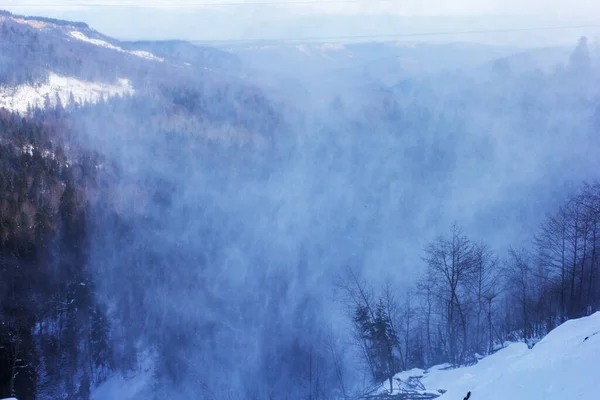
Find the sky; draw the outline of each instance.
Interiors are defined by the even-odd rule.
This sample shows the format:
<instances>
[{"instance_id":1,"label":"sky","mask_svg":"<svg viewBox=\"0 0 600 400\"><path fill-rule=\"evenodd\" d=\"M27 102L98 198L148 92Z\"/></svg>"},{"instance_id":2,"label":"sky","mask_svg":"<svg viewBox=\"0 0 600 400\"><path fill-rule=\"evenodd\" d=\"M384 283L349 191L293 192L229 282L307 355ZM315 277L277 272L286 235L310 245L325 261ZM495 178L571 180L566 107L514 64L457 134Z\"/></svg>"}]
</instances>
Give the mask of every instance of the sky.
<instances>
[{"instance_id":1,"label":"sky","mask_svg":"<svg viewBox=\"0 0 600 400\"><path fill-rule=\"evenodd\" d=\"M406 34L436 32L458 32L476 30L492 30L591 25L600 24L600 3L596 0L341 0L90 0L0 0L0 8L21 14L47 16L87 22L95 29L121 39L174 39L197 40L284 39L305 37ZM600 28L593 30L579 28L550 34L544 33L543 38L553 41L563 39L569 42L584 34L594 38ZM510 35L495 33L491 41L521 41L524 35ZM471 40L482 40L469 33ZM530 40L536 36L529 34L524 38Z\"/></svg>"},{"instance_id":2,"label":"sky","mask_svg":"<svg viewBox=\"0 0 600 400\"><path fill-rule=\"evenodd\" d=\"M116 7L156 8L169 9L177 8L194 9L210 7L238 7L263 6L267 4L311 12L320 12L353 14L378 13L383 12L409 16L422 15L436 16L445 15L515 14L513 15L542 14L552 16L562 16L581 17L600 11L600 4L595 0L454 0L430 0L426 1L418 0L4 0L0 3L2 7L12 8L45 10L54 8L70 9Z\"/></svg>"}]
</instances>

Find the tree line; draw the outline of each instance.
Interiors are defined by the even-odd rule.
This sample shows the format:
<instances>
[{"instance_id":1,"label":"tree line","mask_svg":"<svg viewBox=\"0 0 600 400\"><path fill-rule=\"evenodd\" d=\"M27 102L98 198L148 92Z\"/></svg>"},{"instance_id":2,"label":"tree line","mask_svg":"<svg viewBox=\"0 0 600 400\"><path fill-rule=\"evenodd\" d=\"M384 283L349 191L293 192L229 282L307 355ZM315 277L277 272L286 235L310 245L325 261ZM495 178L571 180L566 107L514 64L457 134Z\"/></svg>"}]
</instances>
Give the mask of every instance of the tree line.
<instances>
[{"instance_id":1,"label":"tree line","mask_svg":"<svg viewBox=\"0 0 600 400\"><path fill-rule=\"evenodd\" d=\"M63 127L54 119L27 119L0 110L0 244L0 371L0 398L14 396L22 400L33 399L88 399L90 390L106 378L113 365L111 350L108 341L109 327L105 308L95 300L94 276L88 268L87 246L89 225L86 216L89 207L86 195L95 180L94 154L72 149L67 156L60 143Z\"/></svg>"},{"instance_id":2,"label":"tree line","mask_svg":"<svg viewBox=\"0 0 600 400\"><path fill-rule=\"evenodd\" d=\"M345 298L354 341L374 383L388 381L391 390L395 373L416 367L425 368L444 363L455 367L469 365L503 347L507 342L522 341L530 346L554 328L569 319L590 315L600 309L600 183L586 184L555 211L547 215L528 244L512 248L502 258L482 241L467 237L456 222L448 231L431 241L423 250L422 259L425 266L423 274L409 291L401 296L388 284L378 289L352 271L339 283Z\"/></svg>"}]
</instances>

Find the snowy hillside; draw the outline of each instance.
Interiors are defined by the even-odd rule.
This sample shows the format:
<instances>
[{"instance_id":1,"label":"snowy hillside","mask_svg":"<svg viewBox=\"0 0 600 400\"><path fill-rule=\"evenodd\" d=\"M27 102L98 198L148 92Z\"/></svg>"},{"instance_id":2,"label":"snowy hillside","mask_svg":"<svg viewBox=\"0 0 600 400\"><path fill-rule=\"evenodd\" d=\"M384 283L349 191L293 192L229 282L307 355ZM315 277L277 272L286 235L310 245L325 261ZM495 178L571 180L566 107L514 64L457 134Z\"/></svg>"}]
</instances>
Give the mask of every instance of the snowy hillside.
<instances>
[{"instance_id":1,"label":"snowy hillside","mask_svg":"<svg viewBox=\"0 0 600 400\"><path fill-rule=\"evenodd\" d=\"M59 97L64 104L70 102L95 102L102 98L132 93L134 88L153 86L168 87L179 80L186 81L197 78L196 72L201 71L203 81L211 80L222 71L233 71L240 66L236 57L218 50L200 48L186 42L124 42L104 35L90 28L87 24L36 17L19 16L0 10L0 42L4 43L0 60L0 108L23 113L30 106L42 107L50 101L51 105Z\"/></svg>"},{"instance_id":2,"label":"snowy hillside","mask_svg":"<svg viewBox=\"0 0 600 400\"><path fill-rule=\"evenodd\" d=\"M70 34L73 38L95 45L102 47L120 52L125 53L131 54L145 59L157 61L164 62L164 58L158 57L149 52L140 50L130 51L124 49L120 47L103 40L90 38L81 32L77 31L71 31Z\"/></svg>"},{"instance_id":3,"label":"snowy hillside","mask_svg":"<svg viewBox=\"0 0 600 400\"><path fill-rule=\"evenodd\" d=\"M598 398L598 362L600 354L600 311L590 316L568 321L552 331L530 350L525 343L515 343L483 359L473 366L449 370L446 366L437 366L426 371L415 369L397 374L394 380L394 394L399 395L413 389L418 394L435 396L443 393L438 400L461 400L471 391L471 400L553 400ZM385 393L389 386L385 382L378 393Z\"/></svg>"},{"instance_id":4,"label":"snowy hillside","mask_svg":"<svg viewBox=\"0 0 600 400\"><path fill-rule=\"evenodd\" d=\"M5 86L0 86L0 106L12 111L23 113L26 112L29 105L33 107L43 107L47 97L52 105L54 105L58 96L63 104L67 105L73 100L78 103L91 102L97 102L100 98L133 93L133 89L129 80L121 79L115 84L109 84L79 80L75 78L62 76L52 73L50 73L48 81L34 85L26 84L19 85L15 87Z\"/></svg>"}]
</instances>

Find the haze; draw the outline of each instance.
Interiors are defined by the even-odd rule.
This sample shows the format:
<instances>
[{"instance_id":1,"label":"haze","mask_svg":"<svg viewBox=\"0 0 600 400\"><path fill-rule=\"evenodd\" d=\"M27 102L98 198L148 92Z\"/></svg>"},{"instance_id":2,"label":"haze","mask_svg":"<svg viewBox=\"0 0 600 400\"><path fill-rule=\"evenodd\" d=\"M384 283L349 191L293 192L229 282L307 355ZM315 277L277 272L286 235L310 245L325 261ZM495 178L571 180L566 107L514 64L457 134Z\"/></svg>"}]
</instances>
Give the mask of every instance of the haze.
<instances>
[{"instance_id":1,"label":"haze","mask_svg":"<svg viewBox=\"0 0 600 400\"><path fill-rule=\"evenodd\" d=\"M542 1L477 1L473 0L445 1L439 0L423 2L417 0L401 1L389 0L359 1L310 1L306 5L299 1L225 1L221 0L205 1L181 0L171 2L161 1L81 1L53 0L46 2L32 0L20 1L5 1L1 6L17 13L42 15L73 20L84 20L101 32L123 39L179 39L201 41L267 39L266 40L366 36L363 40L383 40L388 35L397 35L401 39L412 40L410 35L437 32L446 34L429 37L416 37L420 41L461 41L528 46L567 45L583 35L595 39L598 27L552 30L545 32L505 32L505 30L594 25L600 24L596 16L600 10L599 3L591 0L578 0L567 2L559 0ZM451 32L477 31L499 30L503 32L451 35Z\"/></svg>"},{"instance_id":2,"label":"haze","mask_svg":"<svg viewBox=\"0 0 600 400\"><path fill-rule=\"evenodd\" d=\"M515 343L524 352L568 319L588 317L600 308L600 55L598 6L590 2L454 2L380 1L202 5L192 2L13 2L10 10L37 18L0 12L0 355L0 396L27 400L238 400L294 400L405 399L393 377L426 369L459 373ZM426 389L416 377L405 385L417 399L463 400L472 380L453 393L447 381ZM595 370L573 361L572 371L563 371L566 392L596 386ZM578 354L588 354L593 332L579 332ZM529 384L530 371L513 375L515 389ZM553 381L537 379L540 397L551 392ZM556 342L556 352L568 353L570 348ZM489 378L489 393L502 386Z\"/></svg>"}]
</instances>

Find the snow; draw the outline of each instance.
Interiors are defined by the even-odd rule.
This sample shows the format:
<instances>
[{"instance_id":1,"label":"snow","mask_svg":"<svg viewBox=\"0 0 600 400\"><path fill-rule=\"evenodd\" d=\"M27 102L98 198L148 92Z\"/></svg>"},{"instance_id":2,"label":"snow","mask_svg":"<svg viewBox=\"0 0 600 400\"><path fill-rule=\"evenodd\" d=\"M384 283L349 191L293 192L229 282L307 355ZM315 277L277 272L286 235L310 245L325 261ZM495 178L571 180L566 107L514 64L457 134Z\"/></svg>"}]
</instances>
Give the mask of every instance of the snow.
<instances>
[{"instance_id":1,"label":"snow","mask_svg":"<svg viewBox=\"0 0 600 400\"><path fill-rule=\"evenodd\" d=\"M151 351L140 354L140 364L138 369L134 374L130 376L118 373L110 377L92 392L91 396L91 400L136 400L150 397L149 393L145 393L151 389L156 355Z\"/></svg>"},{"instance_id":2,"label":"snow","mask_svg":"<svg viewBox=\"0 0 600 400\"><path fill-rule=\"evenodd\" d=\"M133 55L145 59L163 62L164 58L158 57L149 52L137 50L133 51L129 51L105 41L98 39L89 38L81 32L77 31L70 31L70 35L74 38L78 40L109 49L116 51Z\"/></svg>"},{"instance_id":3,"label":"snow","mask_svg":"<svg viewBox=\"0 0 600 400\"><path fill-rule=\"evenodd\" d=\"M33 154L34 148L31 144L27 144L23 146L21 150L23 152L21 153L26 153L30 155L31 157Z\"/></svg>"},{"instance_id":4,"label":"snow","mask_svg":"<svg viewBox=\"0 0 600 400\"><path fill-rule=\"evenodd\" d=\"M12 17L11 18L11 19L18 23L28 25L34 28L39 30L47 27L49 25L46 23L41 21L33 20L27 20L22 18Z\"/></svg>"},{"instance_id":5,"label":"snow","mask_svg":"<svg viewBox=\"0 0 600 400\"><path fill-rule=\"evenodd\" d=\"M341 43L326 43L322 45L322 49L324 50L333 51L340 51L345 50L346 47Z\"/></svg>"},{"instance_id":6,"label":"snow","mask_svg":"<svg viewBox=\"0 0 600 400\"><path fill-rule=\"evenodd\" d=\"M418 377L421 385L418 392L439 393L447 391L437 399L442 400L462 400L470 390L472 400L503 400L507 399L540 400L589 399L598 398L598 364L600 353L600 311L590 316L566 322L552 331L531 349L524 343L514 343L490 356L484 358L472 366L449 370L447 365L434 367L427 371L416 369L399 373L394 380L395 393L401 388L407 389L409 377ZM380 393L390 386L383 382Z\"/></svg>"},{"instance_id":7,"label":"snow","mask_svg":"<svg viewBox=\"0 0 600 400\"><path fill-rule=\"evenodd\" d=\"M426 371L417 368L397 374L394 379L394 392L398 393L402 390L411 390L417 393L434 395L439 400L463 400L467 393L471 391L471 400L574 400L579 399L590 400L597 397L598 366L600 351L600 311L590 316L566 322L552 331L531 349L525 343L513 343L491 355L482 359L473 366L453 369L447 364L435 366ZM156 353L148 352L140 356L140 365L136 373L131 376L115 374L92 392L91 400L133 400L150 397L147 392L152 390L153 371L156 360ZM389 384L385 381L376 392L385 393Z\"/></svg>"},{"instance_id":8,"label":"snow","mask_svg":"<svg viewBox=\"0 0 600 400\"><path fill-rule=\"evenodd\" d=\"M26 113L29 103L33 106L44 107L45 97L47 94L53 106L56 102L57 93L63 105L69 104L70 93L72 93L74 98L77 103L82 103L86 100L90 102L96 102L101 98L111 97L117 95L132 94L134 91L129 80L125 79L119 79L117 83L113 84L85 81L70 77L50 73L48 82L31 85L26 84L13 87L0 87L0 106L12 111L22 113Z\"/></svg>"},{"instance_id":9,"label":"snow","mask_svg":"<svg viewBox=\"0 0 600 400\"><path fill-rule=\"evenodd\" d=\"M311 55L311 53L306 45L297 45L296 48L299 51L305 54L310 55Z\"/></svg>"},{"instance_id":10,"label":"snow","mask_svg":"<svg viewBox=\"0 0 600 400\"><path fill-rule=\"evenodd\" d=\"M531 349L524 343L513 343L491 355L482 359L473 366L453 369L447 364L435 366L426 371L417 368L397 374L394 379L394 392L398 393L402 389L435 396L440 400L463 400L467 393L471 391L471 400L574 400L578 399L587 400L597 398L598 365L600 353L600 311L590 316L566 322L552 331ZM140 356L140 366L135 374L131 376L115 374L92 392L91 400L134 400L148 397L152 387L153 372L156 354L148 352ZM377 392L383 394L390 385L385 381Z\"/></svg>"},{"instance_id":11,"label":"snow","mask_svg":"<svg viewBox=\"0 0 600 400\"><path fill-rule=\"evenodd\" d=\"M102 40L89 38L85 35L82 33L78 31L72 31L71 30L70 35L76 39L89 43L102 47L108 48L116 51L125 52L125 50L119 47L113 45L107 42Z\"/></svg>"},{"instance_id":12,"label":"snow","mask_svg":"<svg viewBox=\"0 0 600 400\"><path fill-rule=\"evenodd\" d=\"M135 51L129 51L129 53L139 57L151 60L160 61L164 61L164 59L156 56L151 53L147 51L137 50L133 50Z\"/></svg>"},{"instance_id":13,"label":"snow","mask_svg":"<svg viewBox=\"0 0 600 400\"><path fill-rule=\"evenodd\" d=\"M311 46L303 44L297 45L295 46L296 50L303 53L307 55L313 55L313 50L318 51L322 53L333 51L341 51L345 50L345 46L343 44L335 43L326 43L321 45L315 46Z\"/></svg>"}]
</instances>

